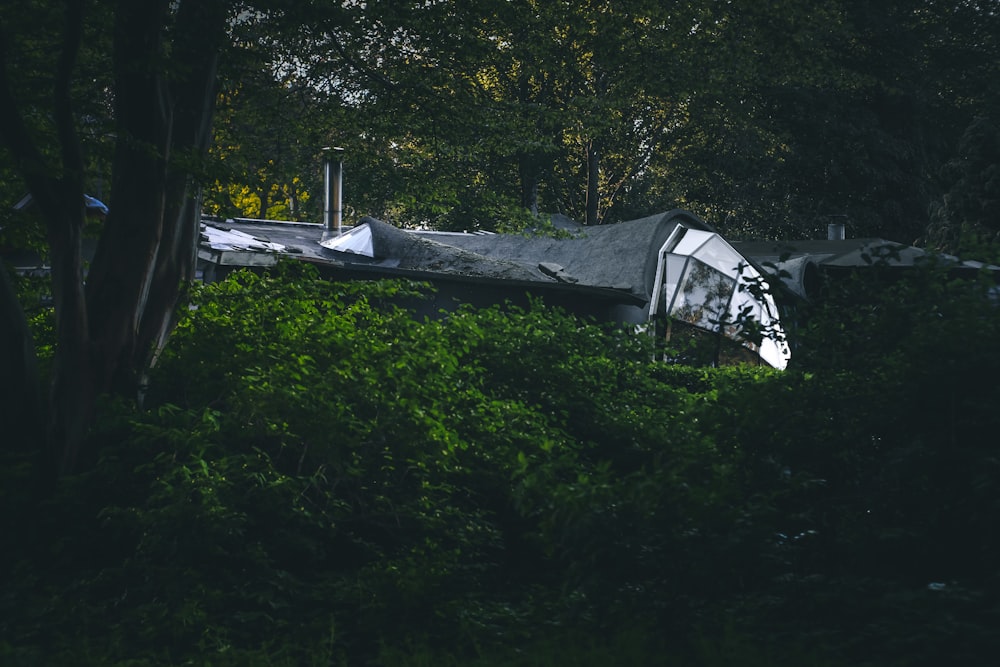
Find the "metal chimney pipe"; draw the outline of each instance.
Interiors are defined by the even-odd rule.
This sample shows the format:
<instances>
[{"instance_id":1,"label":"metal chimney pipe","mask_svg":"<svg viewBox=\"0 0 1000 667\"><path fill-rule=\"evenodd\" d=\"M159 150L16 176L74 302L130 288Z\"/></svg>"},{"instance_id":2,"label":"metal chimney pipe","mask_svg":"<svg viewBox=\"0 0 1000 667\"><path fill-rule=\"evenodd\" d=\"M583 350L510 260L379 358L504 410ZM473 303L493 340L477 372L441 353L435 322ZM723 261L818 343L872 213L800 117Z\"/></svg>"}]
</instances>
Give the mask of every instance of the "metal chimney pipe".
<instances>
[{"instance_id":1,"label":"metal chimney pipe","mask_svg":"<svg viewBox=\"0 0 1000 667\"><path fill-rule=\"evenodd\" d=\"M845 224L841 223L830 223L828 226L828 240L833 241L841 241L845 240Z\"/></svg>"},{"instance_id":2,"label":"metal chimney pipe","mask_svg":"<svg viewBox=\"0 0 1000 667\"><path fill-rule=\"evenodd\" d=\"M343 210L342 201L342 183L343 169L342 154L344 149L340 147L328 147L323 149L324 163L324 238L341 235L342 217Z\"/></svg>"}]
</instances>

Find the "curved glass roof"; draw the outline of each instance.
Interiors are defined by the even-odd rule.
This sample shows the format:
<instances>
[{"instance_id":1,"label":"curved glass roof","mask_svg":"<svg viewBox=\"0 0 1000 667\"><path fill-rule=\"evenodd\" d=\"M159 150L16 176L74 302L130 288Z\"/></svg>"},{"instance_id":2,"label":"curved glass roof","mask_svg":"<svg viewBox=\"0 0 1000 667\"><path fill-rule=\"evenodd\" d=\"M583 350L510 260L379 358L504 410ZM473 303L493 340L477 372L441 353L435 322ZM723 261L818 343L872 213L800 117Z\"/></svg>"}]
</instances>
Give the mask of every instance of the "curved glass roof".
<instances>
[{"instance_id":1,"label":"curved glass roof","mask_svg":"<svg viewBox=\"0 0 1000 667\"><path fill-rule=\"evenodd\" d=\"M782 369L786 367L791 355L779 318L776 304L762 275L738 252L718 234L678 225L660 250L653 297L650 303L649 318L663 314L705 330L720 333L739 342L755 352L769 365Z\"/></svg>"}]
</instances>

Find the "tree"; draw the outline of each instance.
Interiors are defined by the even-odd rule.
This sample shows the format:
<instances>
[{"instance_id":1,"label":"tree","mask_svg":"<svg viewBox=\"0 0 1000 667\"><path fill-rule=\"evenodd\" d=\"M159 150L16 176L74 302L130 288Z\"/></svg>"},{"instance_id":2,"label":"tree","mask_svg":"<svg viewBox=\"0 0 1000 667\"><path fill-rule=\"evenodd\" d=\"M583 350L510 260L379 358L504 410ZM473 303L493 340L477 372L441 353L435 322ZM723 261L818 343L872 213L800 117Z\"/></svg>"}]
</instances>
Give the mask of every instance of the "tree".
<instances>
[{"instance_id":1,"label":"tree","mask_svg":"<svg viewBox=\"0 0 1000 667\"><path fill-rule=\"evenodd\" d=\"M931 220L928 230L928 242L941 251L952 252L976 249L981 242L995 243L1000 235L1000 129L986 117L977 117L967 129L960 142L957 156L948 162L943 169L945 179L951 184L941 200L931 207Z\"/></svg>"},{"instance_id":2,"label":"tree","mask_svg":"<svg viewBox=\"0 0 1000 667\"><path fill-rule=\"evenodd\" d=\"M388 19L371 22L379 27L379 57L372 59L398 87L375 89L372 100L378 109L390 108L407 119L392 126L406 129L406 140L392 142L422 151L422 165L444 162L440 170L425 170L435 179L462 198L462 183L481 183L514 206L535 213L541 208L563 212L597 225L643 171L681 110L680 103L691 77L683 73L689 46L683 39L694 19L686 2L670 8L640 0L620 3L590 2L569 5L523 0L515 2L419 4L402 13L396 6Z\"/></svg>"},{"instance_id":3,"label":"tree","mask_svg":"<svg viewBox=\"0 0 1000 667\"><path fill-rule=\"evenodd\" d=\"M82 0L67 0L62 17L51 16L37 29L57 34L55 72L47 82L52 92L50 136L38 133L22 103L30 93L17 88L24 80L22 63L11 59L12 45L24 38L9 31L17 19L7 10L0 17L0 133L39 210L45 228L52 269L52 288L56 320L56 341L47 414L46 457L52 468L65 473L76 468L97 395L111 393L135 397L156 346L163 343L184 285L193 275L199 215L197 182L192 178L197 160L207 150L215 99L215 76L230 9L229 1L174 2L163 0L138 5L127 1L89 6ZM112 111L117 141L113 162L110 210L86 279L83 253L85 158L80 132L79 98L74 89L84 37L110 45ZM6 313L18 310L10 289L0 294ZM9 383L31 381L28 374L3 379Z\"/></svg>"},{"instance_id":4,"label":"tree","mask_svg":"<svg viewBox=\"0 0 1000 667\"><path fill-rule=\"evenodd\" d=\"M253 55L267 62L238 80L239 120L225 130L229 142L250 116L281 118L269 134L240 131L238 164L254 165L238 178L246 189L263 192L292 175L316 171L316 156L305 149L285 156L284 166L269 163L304 132L286 132L314 109L318 136L349 149L351 200L360 210L403 224L427 224L454 229L500 229L537 211L557 211L594 222L611 222L677 206L693 209L733 236L791 238L824 234L828 216L848 214L853 234L882 236L910 242L924 229L927 205L938 195L938 173L974 114L989 110L997 62L996 15L986 3L896 0L880 4L843 0L803 3L595 1L567 4L531 0L452 2L304 3L242 22L249 39L268 46ZM286 118L292 100L306 100L295 117Z\"/></svg>"},{"instance_id":5,"label":"tree","mask_svg":"<svg viewBox=\"0 0 1000 667\"><path fill-rule=\"evenodd\" d=\"M318 158L321 148L332 143L321 135L329 125L328 106L310 87L293 82L276 79L269 63L247 59L230 64L231 71L223 71L213 142L209 178L214 181L206 190L204 206L206 213L254 218L320 221L322 211L310 205L310 176L320 173Z\"/></svg>"}]
</instances>

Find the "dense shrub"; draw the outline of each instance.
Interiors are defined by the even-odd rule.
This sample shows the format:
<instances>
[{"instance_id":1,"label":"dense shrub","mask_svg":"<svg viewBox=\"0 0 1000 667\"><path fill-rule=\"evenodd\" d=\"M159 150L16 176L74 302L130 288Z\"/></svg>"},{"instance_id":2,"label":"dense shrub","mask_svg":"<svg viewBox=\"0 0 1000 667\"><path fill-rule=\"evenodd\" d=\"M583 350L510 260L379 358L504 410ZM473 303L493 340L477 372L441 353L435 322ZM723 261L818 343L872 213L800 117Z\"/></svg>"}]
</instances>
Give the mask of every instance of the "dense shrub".
<instances>
[{"instance_id":1,"label":"dense shrub","mask_svg":"<svg viewBox=\"0 0 1000 667\"><path fill-rule=\"evenodd\" d=\"M981 664L996 651L998 491L994 373L1000 360L991 345L1000 324L985 284L952 282L928 272L894 284L852 286L813 314L788 372L751 366L703 368L657 363L646 338L580 321L543 305L465 309L422 322L401 306L428 293L427 285L399 283L335 284L318 280L308 269L288 266L272 277L246 273L197 289L190 308L156 367L144 412L109 404L95 438L104 445L99 465L35 503L26 465L8 460L2 490L12 542L0 604L0 658L6 664L472 664L878 664Z\"/></svg>"}]
</instances>

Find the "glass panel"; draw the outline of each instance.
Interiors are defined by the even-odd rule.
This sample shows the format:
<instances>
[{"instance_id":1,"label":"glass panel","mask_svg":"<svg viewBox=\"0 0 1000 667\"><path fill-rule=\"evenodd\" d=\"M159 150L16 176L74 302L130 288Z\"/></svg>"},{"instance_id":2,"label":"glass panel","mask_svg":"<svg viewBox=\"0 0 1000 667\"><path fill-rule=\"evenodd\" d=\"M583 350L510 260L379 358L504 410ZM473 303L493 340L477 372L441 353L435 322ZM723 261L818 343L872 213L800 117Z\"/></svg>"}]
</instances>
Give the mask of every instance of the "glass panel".
<instances>
[{"instance_id":1,"label":"glass panel","mask_svg":"<svg viewBox=\"0 0 1000 667\"><path fill-rule=\"evenodd\" d=\"M693 255L699 247L715 234L699 230L687 229L684 235L674 248L670 249L670 252L680 255Z\"/></svg>"},{"instance_id":2,"label":"glass panel","mask_svg":"<svg viewBox=\"0 0 1000 667\"><path fill-rule=\"evenodd\" d=\"M747 292L737 290L730 305L728 323L726 334L730 337L740 339L739 333L744 323L751 321L765 327L770 323L762 311L761 305Z\"/></svg>"},{"instance_id":3,"label":"glass panel","mask_svg":"<svg viewBox=\"0 0 1000 667\"><path fill-rule=\"evenodd\" d=\"M664 306L661 312L665 313L669 313L674 297L676 293L686 265L689 258L678 255L667 254L665 258L665 271L663 288Z\"/></svg>"},{"instance_id":4,"label":"glass panel","mask_svg":"<svg viewBox=\"0 0 1000 667\"><path fill-rule=\"evenodd\" d=\"M727 328L726 335L741 341L745 345L759 354L764 361L777 368L784 369L791 354L778 318L778 312L773 297L767 292L766 283L760 286L765 292L758 297L746 287L761 276L751 266L743 270L737 290L730 308L730 316L736 324ZM751 326L755 335L742 331L741 324ZM757 344L749 339L763 336Z\"/></svg>"},{"instance_id":5,"label":"glass panel","mask_svg":"<svg viewBox=\"0 0 1000 667\"><path fill-rule=\"evenodd\" d=\"M746 267L747 261L721 238L717 235L713 235L693 254L697 258L716 269L725 273L735 275L737 268L742 265Z\"/></svg>"},{"instance_id":6,"label":"glass panel","mask_svg":"<svg viewBox=\"0 0 1000 667\"><path fill-rule=\"evenodd\" d=\"M765 362L778 369L785 369L790 358L791 354L787 344L783 341L777 341L765 338L758 353Z\"/></svg>"},{"instance_id":7,"label":"glass panel","mask_svg":"<svg viewBox=\"0 0 1000 667\"><path fill-rule=\"evenodd\" d=\"M727 313L729 302L736 284L735 279L720 272L699 261L691 259L683 278L682 287L678 292L670 312L672 316L696 326L714 331L718 330L723 313Z\"/></svg>"}]
</instances>

